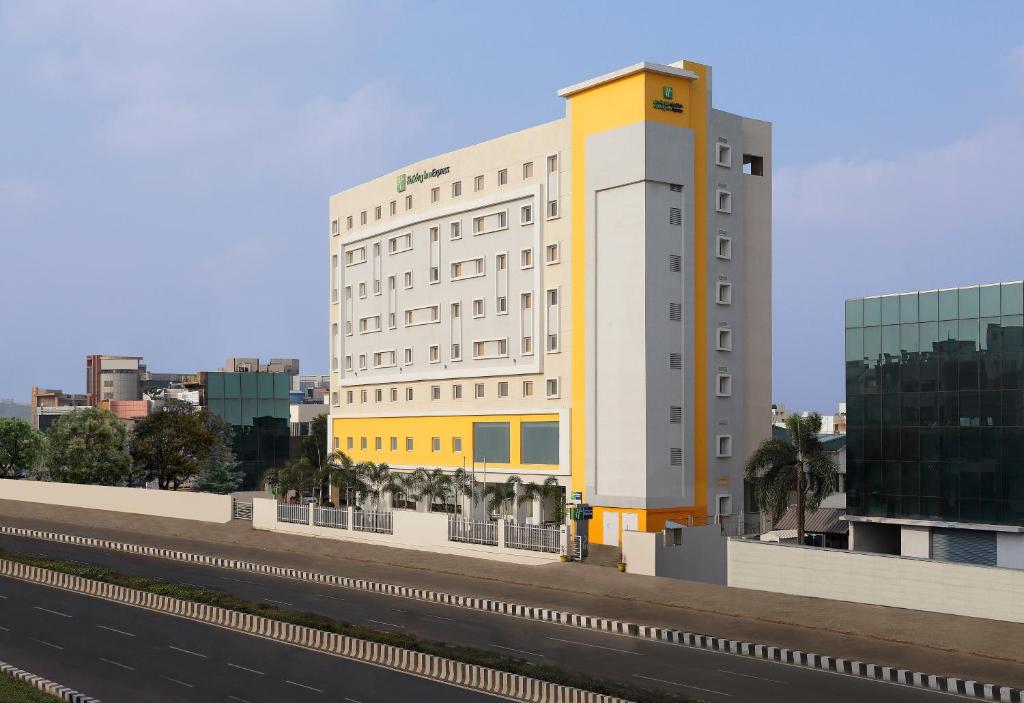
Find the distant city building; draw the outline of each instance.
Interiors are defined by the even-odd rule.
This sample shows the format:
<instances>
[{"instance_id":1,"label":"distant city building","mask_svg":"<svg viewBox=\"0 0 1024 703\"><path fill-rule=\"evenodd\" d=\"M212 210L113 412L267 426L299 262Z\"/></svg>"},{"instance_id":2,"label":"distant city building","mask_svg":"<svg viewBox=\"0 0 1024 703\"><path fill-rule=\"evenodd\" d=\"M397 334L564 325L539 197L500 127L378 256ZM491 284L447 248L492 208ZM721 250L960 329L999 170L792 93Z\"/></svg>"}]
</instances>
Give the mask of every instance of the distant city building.
<instances>
[{"instance_id":1,"label":"distant city building","mask_svg":"<svg viewBox=\"0 0 1024 703\"><path fill-rule=\"evenodd\" d=\"M22 419L28 421L31 416L31 406L27 404L18 403L11 399L0 399L0 418L9 418Z\"/></svg>"},{"instance_id":2,"label":"distant city building","mask_svg":"<svg viewBox=\"0 0 1024 703\"><path fill-rule=\"evenodd\" d=\"M36 428L44 431L56 421L60 415L76 407L82 407L89 406L88 397L84 394L66 394L62 390L41 388L33 386L31 394L30 411L30 422ZM42 419L42 414L46 414L46 420Z\"/></svg>"},{"instance_id":3,"label":"distant city building","mask_svg":"<svg viewBox=\"0 0 1024 703\"><path fill-rule=\"evenodd\" d=\"M142 361L143 357L135 356L89 355L86 358L86 394L89 405L98 406L101 401L133 401L142 399L142 375L147 371Z\"/></svg>"},{"instance_id":4,"label":"distant city building","mask_svg":"<svg viewBox=\"0 0 1024 703\"><path fill-rule=\"evenodd\" d=\"M299 437L308 436L311 432L310 427L313 420L328 413L330 407L326 404L322 402L320 404L306 403L292 403L290 406L290 435L293 437Z\"/></svg>"},{"instance_id":5,"label":"distant city building","mask_svg":"<svg viewBox=\"0 0 1024 703\"><path fill-rule=\"evenodd\" d=\"M846 403L840 403L837 412L833 414L821 413L822 422L821 433L826 435L846 433ZM772 404L772 425L779 427L784 427L786 418L792 413L788 410L786 406L781 404ZM799 414L803 417L807 417L811 411L805 411Z\"/></svg>"},{"instance_id":6,"label":"distant city building","mask_svg":"<svg viewBox=\"0 0 1024 703\"><path fill-rule=\"evenodd\" d=\"M149 415L152 409L152 403L148 400L145 399L141 400L106 400L100 401L99 407L108 410L121 420L132 422L145 417Z\"/></svg>"},{"instance_id":7,"label":"distant city building","mask_svg":"<svg viewBox=\"0 0 1024 703\"><path fill-rule=\"evenodd\" d=\"M851 549L1011 568L1024 568L1024 282L1016 282L852 299L845 301L846 353L846 391L849 457L847 504Z\"/></svg>"},{"instance_id":8,"label":"distant city building","mask_svg":"<svg viewBox=\"0 0 1024 703\"><path fill-rule=\"evenodd\" d=\"M228 358L220 372L253 373L259 372L266 373L283 373L289 376L295 376L299 374L300 363L299 359L291 358L270 358L267 364L262 364L259 358Z\"/></svg>"}]
</instances>

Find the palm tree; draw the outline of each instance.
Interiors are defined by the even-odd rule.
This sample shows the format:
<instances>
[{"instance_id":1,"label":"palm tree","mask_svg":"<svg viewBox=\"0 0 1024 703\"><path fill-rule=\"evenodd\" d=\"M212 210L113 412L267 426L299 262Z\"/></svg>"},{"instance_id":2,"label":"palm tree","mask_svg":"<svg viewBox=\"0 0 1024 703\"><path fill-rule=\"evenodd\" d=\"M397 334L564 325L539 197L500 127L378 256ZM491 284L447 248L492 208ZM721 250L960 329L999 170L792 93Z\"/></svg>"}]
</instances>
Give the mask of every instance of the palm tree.
<instances>
[{"instance_id":1,"label":"palm tree","mask_svg":"<svg viewBox=\"0 0 1024 703\"><path fill-rule=\"evenodd\" d=\"M514 475L508 477L504 483L488 484L484 487L482 492L489 513L496 513L507 514L514 509L516 498L516 485L522 483L521 479Z\"/></svg>"},{"instance_id":2,"label":"palm tree","mask_svg":"<svg viewBox=\"0 0 1024 703\"><path fill-rule=\"evenodd\" d=\"M376 463L369 461L358 464L356 469L361 477L363 486L362 497L370 499L374 510L378 509L381 498L390 485L392 473L389 466L385 463Z\"/></svg>"},{"instance_id":3,"label":"palm tree","mask_svg":"<svg viewBox=\"0 0 1024 703\"><path fill-rule=\"evenodd\" d=\"M404 505L410 502L416 503L421 497L420 490L423 479L422 478L424 472L422 467L414 471L402 473L400 472L392 473L384 489L394 497L399 497Z\"/></svg>"},{"instance_id":4,"label":"palm tree","mask_svg":"<svg viewBox=\"0 0 1024 703\"><path fill-rule=\"evenodd\" d=\"M549 476L541 485L531 482L524 485L523 497L529 501L539 497L540 507L540 522L544 523L545 505L552 502L555 507L554 514L554 522L561 523L564 517L564 502L561 498L563 490L556 476Z\"/></svg>"},{"instance_id":5,"label":"palm tree","mask_svg":"<svg viewBox=\"0 0 1024 703\"><path fill-rule=\"evenodd\" d=\"M824 498L838 490L839 478L838 466L833 454L823 448L818 438L821 428L821 416L815 412L804 417L794 414L787 417L785 423L789 435L788 439L774 438L764 439L746 462L745 477L752 485L756 502L762 512L769 514L772 526L787 509L790 495L796 492L798 517L797 542L804 545L805 509L816 511Z\"/></svg>"},{"instance_id":6,"label":"palm tree","mask_svg":"<svg viewBox=\"0 0 1024 703\"><path fill-rule=\"evenodd\" d=\"M419 475L420 483L420 493L428 502L428 510L432 510L434 505L439 499L445 506L445 510L447 510L447 497L452 494L452 476L443 471L438 467L429 472L424 471Z\"/></svg>"},{"instance_id":7,"label":"palm tree","mask_svg":"<svg viewBox=\"0 0 1024 703\"><path fill-rule=\"evenodd\" d=\"M358 464L355 464L349 456L340 450L335 450L329 457L327 462L330 469L330 480L332 485L336 485L345 492L346 506L352 505L352 494L359 496L365 495L367 491L367 483L363 476L363 472Z\"/></svg>"},{"instance_id":8,"label":"palm tree","mask_svg":"<svg viewBox=\"0 0 1024 703\"><path fill-rule=\"evenodd\" d=\"M301 497L302 493L317 486L317 470L305 457L288 461L273 467L264 474L264 483L268 485L272 493L279 498L288 492L293 490Z\"/></svg>"},{"instance_id":9,"label":"palm tree","mask_svg":"<svg viewBox=\"0 0 1024 703\"><path fill-rule=\"evenodd\" d=\"M475 499L477 492L476 484L471 473L460 467L454 471L451 477L451 485L456 505L456 510L462 506L462 498L468 496Z\"/></svg>"}]
</instances>

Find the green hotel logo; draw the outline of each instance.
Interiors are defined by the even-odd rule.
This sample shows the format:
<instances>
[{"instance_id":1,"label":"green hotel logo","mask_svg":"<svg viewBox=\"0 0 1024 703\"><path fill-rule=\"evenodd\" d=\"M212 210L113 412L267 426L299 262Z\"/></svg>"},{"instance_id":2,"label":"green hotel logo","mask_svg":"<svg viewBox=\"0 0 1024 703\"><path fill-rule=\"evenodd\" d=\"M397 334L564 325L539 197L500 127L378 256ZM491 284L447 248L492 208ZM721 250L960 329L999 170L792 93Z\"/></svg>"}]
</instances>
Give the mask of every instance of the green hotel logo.
<instances>
[{"instance_id":1,"label":"green hotel logo","mask_svg":"<svg viewBox=\"0 0 1024 703\"><path fill-rule=\"evenodd\" d=\"M670 86L663 86L663 98L670 101L673 97L673 88Z\"/></svg>"},{"instance_id":2,"label":"green hotel logo","mask_svg":"<svg viewBox=\"0 0 1024 703\"><path fill-rule=\"evenodd\" d=\"M397 191L401 192L405 191L406 187L415 183L421 183L426 180L446 175L450 172L450 167L446 166L426 171L418 172L407 174L402 174L397 177Z\"/></svg>"},{"instance_id":3,"label":"green hotel logo","mask_svg":"<svg viewBox=\"0 0 1024 703\"><path fill-rule=\"evenodd\" d=\"M404 192L406 188L406 174L400 174L397 179L397 192Z\"/></svg>"}]
</instances>

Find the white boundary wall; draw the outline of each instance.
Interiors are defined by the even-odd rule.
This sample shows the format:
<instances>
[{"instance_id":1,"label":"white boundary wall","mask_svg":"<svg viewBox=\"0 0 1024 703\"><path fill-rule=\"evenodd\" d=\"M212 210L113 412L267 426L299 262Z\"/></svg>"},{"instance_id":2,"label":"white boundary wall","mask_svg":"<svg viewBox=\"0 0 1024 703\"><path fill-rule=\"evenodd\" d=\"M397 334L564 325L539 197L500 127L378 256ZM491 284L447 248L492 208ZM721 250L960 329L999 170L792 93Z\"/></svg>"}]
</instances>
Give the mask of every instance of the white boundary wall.
<instances>
[{"instance_id":1,"label":"white boundary wall","mask_svg":"<svg viewBox=\"0 0 1024 703\"><path fill-rule=\"evenodd\" d=\"M728 586L943 613L1014 622L1024 622L1024 574L1022 570L948 563L914 558L808 547L731 538L728 542Z\"/></svg>"},{"instance_id":2,"label":"white boundary wall","mask_svg":"<svg viewBox=\"0 0 1024 703\"><path fill-rule=\"evenodd\" d=\"M50 505L102 510L206 522L223 523L230 522L232 515L232 496L186 491L166 491L135 488L102 486L23 480L0 479L0 499L46 504Z\"/></svg>"},{"instance_id":3,"label":"white boundary wall","mask_svg":"<svg viewBox=\"0 0 1024 703\"><path fill-rule=\"evenodd\" d=\"M253 520L252 525L254 529L348 541L377 544L384 546L488 559L530 565L536 565L560 561L560 554L549 553L452 541L448 541L448 515L441 513L426 513L402 510L393 511L393 534L384 534L277 521L277 500L256 497L253 501ZM503 539L504 528L499 522L498 529L499 539Z\"/></svg>"}]
</instances>

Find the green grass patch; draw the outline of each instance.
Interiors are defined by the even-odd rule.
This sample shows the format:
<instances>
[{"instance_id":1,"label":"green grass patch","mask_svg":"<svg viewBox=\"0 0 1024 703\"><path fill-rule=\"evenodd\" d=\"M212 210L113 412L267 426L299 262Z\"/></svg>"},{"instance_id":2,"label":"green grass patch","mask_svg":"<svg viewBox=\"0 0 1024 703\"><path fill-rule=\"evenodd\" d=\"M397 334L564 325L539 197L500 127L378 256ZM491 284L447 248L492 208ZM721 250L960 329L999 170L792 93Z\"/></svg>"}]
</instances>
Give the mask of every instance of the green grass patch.
<instances>
[{"instance_id":1,"label":"green grass patch","mask_svg":"<svg viewBox=\"0 0 1024 703\"><path fill-rule=\"evenodd\" d=\"M58 697L41 691L33 686L10 675L0 672L0 701L7 703L52 703L62 700Z\"/></svg>"},{"instance_id":2,"label":"green grass patch","mask_svg":"<svg viewBox=\"0 0 1024 703\"><path fill-rule=\"evenodd\" d=\"M458 661L523 675L542 680L618 697L639 703L695 703L696 699L653 690L645 687L582 675L549 665L542 665L476 648L425 639L412 634L383 631L334 619L320 614L283 608L269 604L252 602L223 591L122 573L113 569L53 559L31 554L13 553L0 548L0 558L134 589L210 605L316 629L430 654Z\"/></svg>"}]
</instances>

